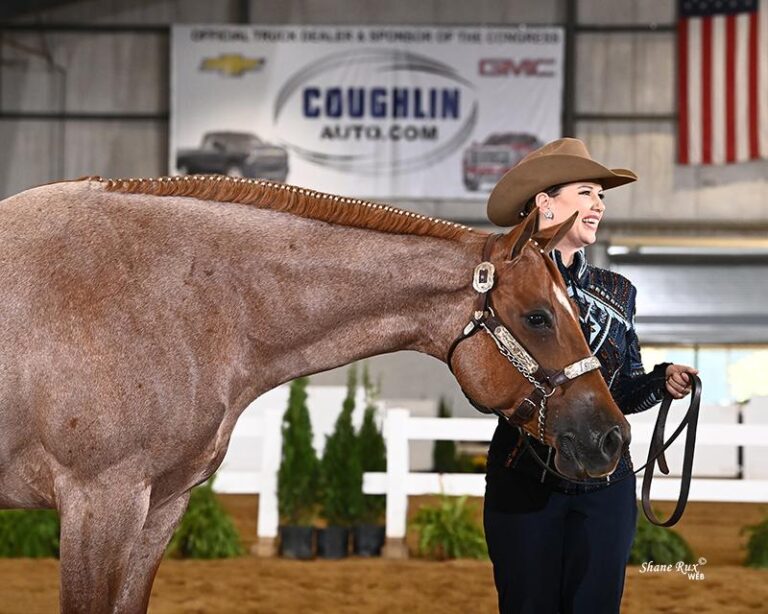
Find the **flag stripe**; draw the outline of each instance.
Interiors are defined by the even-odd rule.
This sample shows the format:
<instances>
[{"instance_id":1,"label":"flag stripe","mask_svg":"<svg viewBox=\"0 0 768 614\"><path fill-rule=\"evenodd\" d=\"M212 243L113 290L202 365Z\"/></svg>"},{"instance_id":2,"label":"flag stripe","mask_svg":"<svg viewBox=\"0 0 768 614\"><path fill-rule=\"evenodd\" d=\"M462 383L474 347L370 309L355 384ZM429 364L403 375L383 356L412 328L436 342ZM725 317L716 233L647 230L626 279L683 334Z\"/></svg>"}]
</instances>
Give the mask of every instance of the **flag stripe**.
<instances>
[{"instance_id":1,"label":"flag stripe","mask_svg":"<svg viewBox=\"0 0 768 614\"><path fill-rule=\"evenodd\" d=\"M712 46L711 86L710 95L712 108L711 121L711 164L723 164L725 160L725 98L722 94L725 89L726 78L725 71L725 56L723 52L725 45L725 19L714 19L711 26Z\"/></svg>"},{"instance_id":2,"label":"flag stripe","mask_svg":"<svg viewBox=\"0 0 768 614\"><path fill-rule=\"evenodd\" d=\"M748 30L748 15L740 14L737 18L736 73L736 114L735 118L736 128L736 162L742 162L748 159L749 154L748 149L748 69L748 39L746 35Z\"/></svg>"},{"instance_id":3,"label":"flag stripe","mask_svg":"<svg viewBox=\"0 0 768 614\"><path fill-rule=\"evenodd\" d=\"M758 113L758 43L757 39L758 31L757 26L758 22L756 13L749 14L749 141L750 159L755 159L759 158L758 132L759 131L758 122L759 118Z\"/></svg>"},{"instance_id":4,"label":"flag stripe","mask_svg":"<svg viewBox=\"0 0 768 614\"><path fill-rule=\"evenodd\" d=\"M702 18L701 29L701 104L702 108L701 119L702 163L711 165L712 159L712 97L713 93L712 84L712 18L708 16Z\"/></svg>"},{"instance_id":5,"label":"flag stripe","mask_svg":"<svg viewBox=\"0 0 768 614\"><path fill-rule=\"evenodd\" d=\"M689 104L688 99L688 20L680 20L678 24L678 105L680 110L678 120L678 160L680 164L689 164L689 136L688 123L689 119L688 108Z\"/></svg>"},{"instance_id":6,"label":"flag stripe","mask_svg":"<svg viewBox=\"0 0 768 614\"><path fill-rule=\"evenodd\" d=\"M726 40L725 44L726 66L726 84L725 88L726 100L725 120L726 122L726 155L725 157L727 162L734 162L736 158L735 100L736 82L735 74L736 68L735 46L736 44L736 22L734 14L726 16Z\"/></svg>"},{"instance_id":7,"label":"flag stripe","mask_svg":"<svg viewBox=\"0 0 768 614\"><path fill-rule=\"evenodd\" d=\"M688 69L687 74L690 97L688 126L690 137L688 145L690 164L701 164L701 106L700 102L701 84L701 54L697 52L700 48L701 19L697 18L689 20L688 55Z\"/></svg>"},{"instance_id":8,"label":"flag stripe","mask_svg":"<svg viewBox=\"0 0 768 614\"><path fill-rule=\"evenodd\" d=\"M761 4L758 14L759 19L758 32L759 50L758 55L759 67L758 72L759 118L759 124L758 128L759 134L760 157L768 157L768 10L765 9L765 0Z\"/></svg>"}]
</instances>

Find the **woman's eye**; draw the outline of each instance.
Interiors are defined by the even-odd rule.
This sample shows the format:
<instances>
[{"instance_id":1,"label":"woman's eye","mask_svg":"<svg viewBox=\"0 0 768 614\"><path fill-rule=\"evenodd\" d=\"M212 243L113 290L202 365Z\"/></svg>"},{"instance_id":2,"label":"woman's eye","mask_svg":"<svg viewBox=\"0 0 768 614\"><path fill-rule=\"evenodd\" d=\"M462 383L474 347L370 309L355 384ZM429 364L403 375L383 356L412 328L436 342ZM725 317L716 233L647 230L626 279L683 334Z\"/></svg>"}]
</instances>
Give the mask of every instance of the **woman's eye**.
<instances>
[{"instance_id":1,"label":"woman's eye","mask_svg":"<svg viewBox=\"0 0 768 614\"><path fill-rule=\"evenodd\" d=\"M526 320L529 326L533 328L543 328L550 327L551 321L548 314L542 313L533 313L526 316Z\"/></svg>"}]
</instances>

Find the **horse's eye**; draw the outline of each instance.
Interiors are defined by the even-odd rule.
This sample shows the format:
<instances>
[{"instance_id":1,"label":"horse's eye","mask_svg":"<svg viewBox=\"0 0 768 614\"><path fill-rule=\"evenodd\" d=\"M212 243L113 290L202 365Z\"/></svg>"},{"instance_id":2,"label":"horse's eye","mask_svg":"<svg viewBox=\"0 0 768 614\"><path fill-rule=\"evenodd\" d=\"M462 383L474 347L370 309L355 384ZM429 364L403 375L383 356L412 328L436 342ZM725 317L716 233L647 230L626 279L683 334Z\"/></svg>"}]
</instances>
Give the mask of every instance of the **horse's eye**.
<instances>
[{"instance_id":1,"label":"horse's eye","mask_svg":"<svg viewBox=\"0 0 768 614\"><path fill-rule=\"evenodd\" d=\"M551 318L548 313L541 311L537 311L527 314L525 317L526 323L532 328L538 329L551 327Z\"/></svg>"}]
</instances>

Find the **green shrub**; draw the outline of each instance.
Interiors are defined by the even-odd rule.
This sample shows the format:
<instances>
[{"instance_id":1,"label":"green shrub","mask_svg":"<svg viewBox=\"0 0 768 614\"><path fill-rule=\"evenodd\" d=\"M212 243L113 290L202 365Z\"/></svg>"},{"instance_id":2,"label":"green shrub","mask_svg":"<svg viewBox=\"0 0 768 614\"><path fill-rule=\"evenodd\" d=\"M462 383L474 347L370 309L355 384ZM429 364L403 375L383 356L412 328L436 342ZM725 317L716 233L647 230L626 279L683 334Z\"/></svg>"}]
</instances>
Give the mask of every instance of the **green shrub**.
<instances>
[{"instance_id":1,"label":"green shrub","mask_svg":"<svg viewBox=\"0 0 768 614\"><path fill-rule=\"evenodd\" d=\"M322 502L321 513L330 525L351 526L359 522L363 512L362 469L357 439L352 423L352 414L354 410L357 385L357 369L353 366L348 370L347 394L341 411L336 421L333 433L327 439L321 463Z\"/></svg>"},{"instance_id":2,"label":"green shrub","mask_svg":"<svg viewBox=\"0 0 768 614\"><path fill-rule=\"evenodd\" d=\"M236 557L245 554L239 535L231 519L216 498L213 488L213 477L205 483L192 490L188 507L169 545L168 554L182 558L207 559Z\"/></svg>"},{"instance_id":3,"label":"green shrub","mask_svg":"<svg viewBox=\"0 0 768 614\"><path fill-rule=\"evenodd\" d=\"M381 431L376 422L376 413L375 400L379 390L371 383L367 363L363 366L363 387L365 391L366 403L363 420L357 438L357 446L359 454L361 467L363 472L386 472L386 445ZM386 504L386 497L382 495L364 495L361 519L362 523L375 524L381 522L384 515Z\"/></svg>"},{"instance_id":4,"label":"green shrub","mask_svg":"<svg viewBox=\"0 0 768 614\"><path fill-rule=\"evenodd\" d=\"M450 473L459 472L460 466L457 456L456 445L453 440L438 440L434 442L433 453L433 471L440 473ZM442 396L439 401L438 412L438 417L443 418L448 418L452 416L452 408Z\"/></svg>"},{"instance_id":5,"label":"green shrub","mask_svg":"<svg viewBox=\"0 0 768 614\"><path fill-rule=\"evenodd\" d=\"M742 529L742 533L747 532L751 534L747 543L747 556L745 562L745 566L760 568L768 568L768 516L765 519L756 525L747 526Z\"/></svg>"},{"instance_id":6,"label":"green shrub","mask_svg":"<svg viewBox=\"0 0 768 614\"><path fill-rule=\"evenodd\" d=\"M307 398L306 388L308 384L308 378L299 378L291 382L290 388L288 406L283 418L282 429L282 456L278 474L278 504L280 519L286 525L310 525L316 516L320 493L320 471L319 462L312 443L312 427L306 402Z\"/></svg>"},{"instance_id":7,"label":"green shrub","mask_svg":"<svg viewBox=\"0 0 768 614\"><path fill-rule=\"evenodd\" d=\"M54 557L58 559L60 527L58 515L55 510L2 510L0 514L0 557L17 558L33 558Z\"/></svg>"},{"instance_id":8,"label":"green shrub","mask_svg":"<svg viewBox=\"0 0 768 614\"><path fill-rule=\"evenodd\" d=\"M629 563L635 565L652 561L656 564L673 564L680 561L691 563L695 562L695 555L686 541L676 532L668 528L653 525L646 518L641 509L638 514L637 529L630 555Z\"/></svg>"},{"instance_id":9,"label":"green shrub","mask_svg":"<svg viewBox=\"0 0 768 614\"><path fill-rule=\"evenodd\" d=\"M474 509L467 504L467 497L450 497L442 494L437 505L421 507L415 515L411 523L419 532L418 551L420 556L439 560L461 558L487 558L487 548L482 527L474 519Z\"/></svg>"}]
</instances>

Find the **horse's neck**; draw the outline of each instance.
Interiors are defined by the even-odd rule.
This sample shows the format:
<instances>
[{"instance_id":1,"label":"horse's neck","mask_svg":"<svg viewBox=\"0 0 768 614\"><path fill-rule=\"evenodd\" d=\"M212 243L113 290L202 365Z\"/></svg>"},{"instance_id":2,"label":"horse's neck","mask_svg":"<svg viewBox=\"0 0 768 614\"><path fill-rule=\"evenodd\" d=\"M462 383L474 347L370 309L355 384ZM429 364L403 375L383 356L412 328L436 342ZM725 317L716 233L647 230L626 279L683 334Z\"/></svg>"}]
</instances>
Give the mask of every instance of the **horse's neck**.
<instances>
[{"instance_id":1,"label":"horse's neck","mask_svg":"<svg viewBox=\"0 0 768 614\"><path fill-rule=\"evenodd\" d=\"M389 234L333 225L298 218L274 220L272 216L262 216L267 219L259 224L259 247L254 264L262 271L254 289L272 306L260 309L253 321L254 330L250 336L269 365L271 383L285 381L300 375L322 371L370 356L400 350L414 350L443 358L451 341L462 328L472 309L471 277L480 255L479 238L452 241L427 237Z\"/></svg>"}]
</instances>

